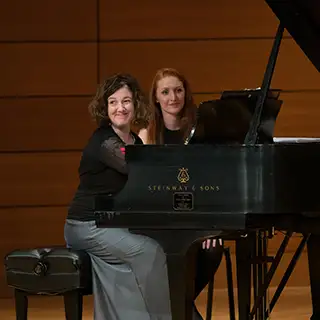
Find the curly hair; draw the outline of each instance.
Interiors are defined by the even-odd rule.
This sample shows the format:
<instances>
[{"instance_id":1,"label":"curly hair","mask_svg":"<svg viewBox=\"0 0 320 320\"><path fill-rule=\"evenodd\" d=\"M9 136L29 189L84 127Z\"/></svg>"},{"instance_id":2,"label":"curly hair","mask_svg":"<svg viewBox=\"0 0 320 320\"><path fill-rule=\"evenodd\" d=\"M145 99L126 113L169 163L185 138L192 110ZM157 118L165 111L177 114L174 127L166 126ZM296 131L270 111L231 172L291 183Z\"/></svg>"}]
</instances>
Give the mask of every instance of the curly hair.
<instances>
[{"instance_id":1,"label":"curly hair","mask_svg":"<svg viewBox=\"0 0 320 320\"><path fill-rule=\"evenodd\" d=\"M149 103L138 82L132 75L124 73L118 73L113 75L106 79L103 83L99 85L95 96L90 103L88 107L89 112L94 121L95 121L99 127L103 122L109 122L110 120L108 116L108 98L118 90L124 87L128 87L132 93L134 106L134 117L132 122L132 126L136 127L145 128L148 126L151 114L150 107Z\"/></svg>"},{"instance_id":2,"label":"curly hair","mask_svg":"<svg viewBox=\"0 0 320 320\"><path fill-rule=\"evenodd\" d=\"M162 68L157 71L155 76L153 80L150 92L150 100L152 116L149 124L147 141L151 144L163 144L163 139L164 123L161 110L160 105L157 101L156 92L159 80L168 76L173 76L180 80L183 84L185 91L185 100L183 110L182 108L180 116L181 122L181 129L182 139L185 139L189 134L192 128L196 122L197 116L197 107L194 101L190 86L185 76L175 69L171 68Z\"/></svg>"}]
</instances>

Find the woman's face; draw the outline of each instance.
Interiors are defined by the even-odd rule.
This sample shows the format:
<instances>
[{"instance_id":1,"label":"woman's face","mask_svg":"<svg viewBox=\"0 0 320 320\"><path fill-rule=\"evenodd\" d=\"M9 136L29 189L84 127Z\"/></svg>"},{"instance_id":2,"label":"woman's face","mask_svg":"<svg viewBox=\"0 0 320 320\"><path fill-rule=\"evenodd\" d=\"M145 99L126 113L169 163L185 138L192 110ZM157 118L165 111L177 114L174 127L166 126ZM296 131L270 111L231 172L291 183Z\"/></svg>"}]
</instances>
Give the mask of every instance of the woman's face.
<instances>
[{"instance_id":1,"label":"woman's face","mask_svg":"<svg viewBox=\"0 0 320 320\"><path fill-rule=\"evenodd\" d=\"M161 109L163 113L167 113L176 116L178 116L180 112L183 108L185 103L185 90L183 84L177 77L173 76L167 76L158 81L157 85L156 94L156 100L160 105Z\"/></svg>"},{"instance_id":2,"label":"woman's face","mask_svg":"<svg viewBox=\"0 0 320 320\"><path fill-rule=\"evenodd\" d=\"M120 129L130 126L132 120L134 116L134 104L131 90L126 86L119 89L114 93L108 97L108 116L110 120L112 125Z\"/></svg>"}]
</instances>

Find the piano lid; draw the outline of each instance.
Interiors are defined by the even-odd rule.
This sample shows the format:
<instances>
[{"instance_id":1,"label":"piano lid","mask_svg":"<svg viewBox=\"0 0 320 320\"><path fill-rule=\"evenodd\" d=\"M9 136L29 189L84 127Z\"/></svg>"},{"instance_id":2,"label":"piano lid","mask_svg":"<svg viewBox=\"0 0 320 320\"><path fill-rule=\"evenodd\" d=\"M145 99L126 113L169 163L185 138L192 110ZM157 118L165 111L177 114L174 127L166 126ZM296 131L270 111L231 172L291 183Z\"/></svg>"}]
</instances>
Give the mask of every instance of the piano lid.
<instances>
[{"instance_id":1,"label":"piano lid","mask_svg":"<svg viewBox=\"0 0 320 320\"><path fill-rule=\"evenodd\" d=\"M315 67L320 72L320 0L265 0L280 21L284 28L286 28L289 33L300 47Z\"/></svg>"}]
</instances>

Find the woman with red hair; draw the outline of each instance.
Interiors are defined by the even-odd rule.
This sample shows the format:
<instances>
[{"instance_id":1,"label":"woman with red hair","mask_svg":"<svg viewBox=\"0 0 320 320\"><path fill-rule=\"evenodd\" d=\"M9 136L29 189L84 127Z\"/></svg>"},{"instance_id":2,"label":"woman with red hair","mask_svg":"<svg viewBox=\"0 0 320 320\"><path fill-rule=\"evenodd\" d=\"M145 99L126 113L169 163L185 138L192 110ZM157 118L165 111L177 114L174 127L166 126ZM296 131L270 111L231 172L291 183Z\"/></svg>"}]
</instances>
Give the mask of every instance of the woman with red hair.
<instances>
[{"instance_id":1,"label":"woman with red hair","mask_svg":"<svg viewBox=\"0 0 320 320\"><path fill-rule=\"evenodd\" d=\"M145 144L188 144L196 123L197 113L197 107L194 101L190 86L186 78L180 72L175 69L169 68L164 68L157 71L152 83L150 94L150 100L152 116L148 129L141 130L139 135ZM202 244L198 244L196 261L195 290L194 298L195 300L208 283L212 273L215 273L219 266L223 255L223 248L221 240L217 241L211 239L211 241L207 241Z\"/></svg>"}]
</instances>

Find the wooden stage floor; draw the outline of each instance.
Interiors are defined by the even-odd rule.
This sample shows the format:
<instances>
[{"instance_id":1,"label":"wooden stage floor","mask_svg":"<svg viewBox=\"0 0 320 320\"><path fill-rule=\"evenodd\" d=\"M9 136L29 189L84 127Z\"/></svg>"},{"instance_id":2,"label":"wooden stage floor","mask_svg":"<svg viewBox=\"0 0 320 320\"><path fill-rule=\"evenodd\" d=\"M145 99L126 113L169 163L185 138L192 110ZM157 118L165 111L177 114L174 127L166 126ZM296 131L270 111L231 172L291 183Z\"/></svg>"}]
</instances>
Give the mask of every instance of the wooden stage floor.
<instances>
[{"instance_id":1,"label":"wooden stage floor","mask_svg":"<svg viewBox=\"0 0 320 320\"><path fill-rule=\"evenodd\" d=\"M307 320L310 318L311 310L309 287L288 287L283 292L272 314L270 319L289 320ZM29 316L28 320L64 320L63 302L61 297L31 297L29 305ZM214 304L214 315L212 319L217 320L229 320L228 311L227 293L225 289L215 289ZM14 301L11 299L0 299L0 320L15 320L14 305ZM86 297L84 304L84 315L83 320L92 320L92 297ZM203 293L198 299L197 303L199 311L204 315L205 311L206 293ZM271 288L270 295L274 292Z\"/></svg>"}]
</instances>

